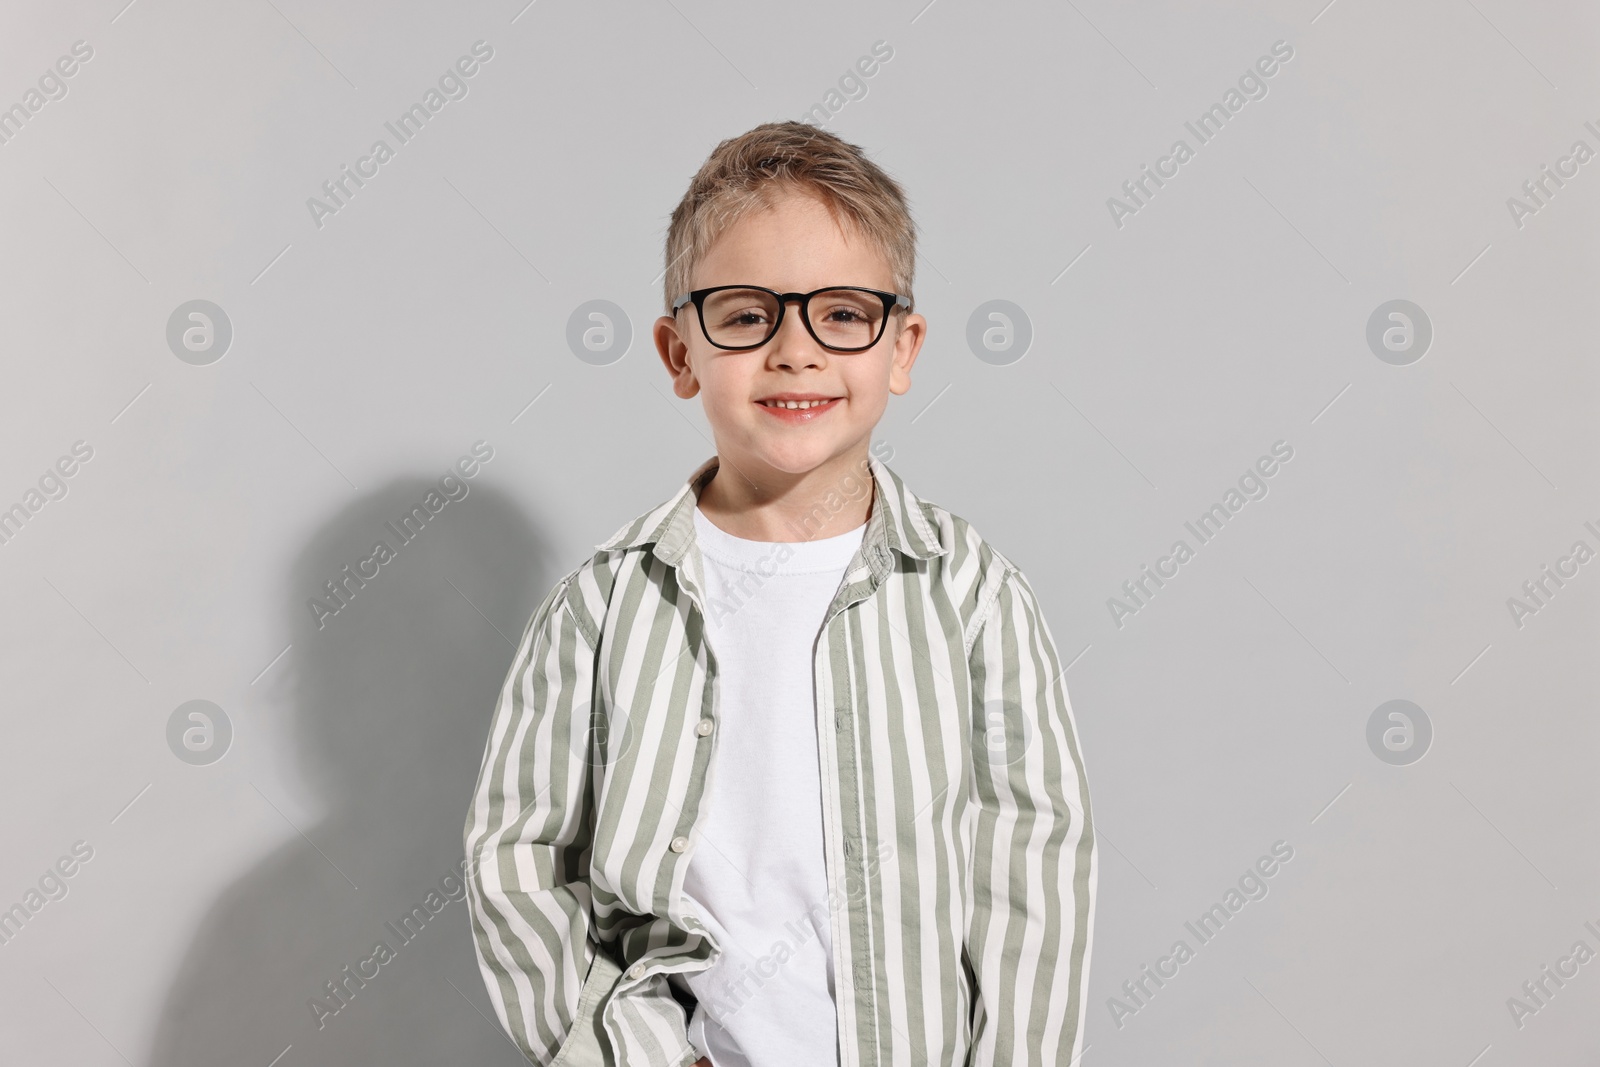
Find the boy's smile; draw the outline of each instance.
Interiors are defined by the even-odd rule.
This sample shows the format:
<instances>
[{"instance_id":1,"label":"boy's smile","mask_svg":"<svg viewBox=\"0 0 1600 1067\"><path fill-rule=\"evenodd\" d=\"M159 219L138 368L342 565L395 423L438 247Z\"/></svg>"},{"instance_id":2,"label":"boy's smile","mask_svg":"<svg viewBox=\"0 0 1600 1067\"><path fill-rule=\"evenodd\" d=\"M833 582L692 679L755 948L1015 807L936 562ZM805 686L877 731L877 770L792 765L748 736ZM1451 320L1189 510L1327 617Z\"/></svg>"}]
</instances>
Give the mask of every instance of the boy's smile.
<instances>
[{"instance_id":1,"label":"boy's smile","mask_svg":"<svg viewBox=\"0 0 1600 1067\"><path fill-rule=\"evenodd\" d=\"M775 335L759 348L733 351L714 347L706 337L693 303L657 320L653 336L679 398L701 395L726 477L712 478L700 496L702 510L728 532L754 540L794 540L787 520L810 510L845 478L864 470L872 431L885 411L889 393L902 394L910 389L909 372L925 337L926 319L895 308L877 344L860 352L837 352L824 347L808 331L799 301L790 301ZM813 196L786 192L769 208L754 208L719 235L695 271L694 287L756 285L782 292L806 292L830 286L856 286L894 292L895 287L886 256ZM867 519L866 505L843 513L813 536L823 537L853 529Z\"/></svg>"},{"instance_id":2,"label":"boy's smile","mask_svg":"<svg viewBox=\"0 0 1600 1067\"><path fill-rule=\"evenodd\" d=\"M787 392L772 395L756 401L762 408L782 420L797 424L819 417L824 412L832 409L842 398L836 397L826 397L819 394L801 394Z\"/></svg>"}]
</instances>

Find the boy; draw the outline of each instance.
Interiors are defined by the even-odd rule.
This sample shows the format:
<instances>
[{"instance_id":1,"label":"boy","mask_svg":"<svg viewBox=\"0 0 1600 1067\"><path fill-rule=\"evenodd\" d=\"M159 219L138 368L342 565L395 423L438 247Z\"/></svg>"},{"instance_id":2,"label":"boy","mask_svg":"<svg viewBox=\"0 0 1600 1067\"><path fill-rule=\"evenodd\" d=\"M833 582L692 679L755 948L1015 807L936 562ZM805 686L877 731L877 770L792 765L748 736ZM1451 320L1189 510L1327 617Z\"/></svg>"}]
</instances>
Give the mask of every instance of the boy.
<instances>
[{"instance_id":1,"label":"boy","mask_svg":"<svg viewBox=\"0 0 1600 1067\"><path fill-rule=\"evenodd\" d=\"M854 146L808 124L766 123L715 148L672 216L667 242L666 307L653 335L680 399L700 394L717 449L668 500L627 524L546 595L523 634L498 706L464 839L470 867L470 906L480 967L501 1022L530 1061L555 1067L821 1067L825 1065L1069 1065L1081 1052L1097 864L1087 788L1057 651L1032 589L1020 571L961 518L913 495L868 444L890 393L904 394L928 324L910 310L915 231L900 187Z\"/></svg>"}]
</instances>

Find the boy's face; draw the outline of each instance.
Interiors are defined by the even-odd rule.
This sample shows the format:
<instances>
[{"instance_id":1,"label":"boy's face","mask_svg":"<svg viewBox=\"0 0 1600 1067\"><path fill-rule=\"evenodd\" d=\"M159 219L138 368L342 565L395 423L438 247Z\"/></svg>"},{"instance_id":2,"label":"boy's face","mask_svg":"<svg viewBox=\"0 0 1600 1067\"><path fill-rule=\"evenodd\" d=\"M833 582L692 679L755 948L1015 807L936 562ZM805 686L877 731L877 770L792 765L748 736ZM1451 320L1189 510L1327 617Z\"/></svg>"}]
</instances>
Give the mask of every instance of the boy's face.
<instances>
[{"instance_id":1,"label":"boy's face","mask_svg":"<svg viewBox=\"0 0 1600 1067\"><path fill-rule=\"evenodd\" d=\"M911 387L909 372L925 337L926 321L921 315L892 311L882 337L872 348L858 352L833 352L820 345L807 330L797 301L787 304L778 333L759 348L730 352L709 344L691 301L674 316L662 316L653 328L656 344L680 399L701 394L720 457L735 469L756 478L806 473L832 463L847 464L866 454L871 432L886 409L888 393L903 394ZM748 284L785 292L806 292L830 286L856 286L895 291L886 257L864 239L840 228L823 204L812 196L789 194L769 209L753 209L720 235L696 271L690 288ZM759 401L790 393L837 398L809 414L792 410L776 413Z\"/></svg>"}]
</instances>

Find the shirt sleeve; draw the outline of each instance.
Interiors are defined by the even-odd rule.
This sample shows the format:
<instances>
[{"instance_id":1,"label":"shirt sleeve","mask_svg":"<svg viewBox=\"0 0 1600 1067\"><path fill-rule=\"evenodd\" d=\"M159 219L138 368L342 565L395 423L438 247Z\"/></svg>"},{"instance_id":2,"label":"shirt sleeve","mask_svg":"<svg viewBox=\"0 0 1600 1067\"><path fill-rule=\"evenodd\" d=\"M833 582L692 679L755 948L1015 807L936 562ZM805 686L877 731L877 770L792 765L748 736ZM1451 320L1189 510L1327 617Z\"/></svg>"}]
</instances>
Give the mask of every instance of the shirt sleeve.
<instances>
[{"instance_id":1,"label":"shirt sleeve","mask_svg":"<svg viewBox=\"0 0 1600 1067\"><path fill-rule=\"evenodd\" d=\"M1082 1048L1096 881L1096 852L1087 782L1056 645L1028 581L1014 566L1009 568L970 653L973 694L973 795L977 808L963 951L977 985L969 1067L1077 1064Z\"/></svg>"},{"instance_id":2,"label":"shirt sleeve","mask_svg":"<svg viewBox=\"0 0 1600 1067\"><path fill-rule=\"evenodd\" d=\"M527 1059L548 1065L574 1030L582 990L595 953L588 877L593 818L589 732L595 654L566 604L570 574L543 599L526 628L498 700L464 836L469 909L479 967L500 1022Z\"/></svg>"}]
</instances>

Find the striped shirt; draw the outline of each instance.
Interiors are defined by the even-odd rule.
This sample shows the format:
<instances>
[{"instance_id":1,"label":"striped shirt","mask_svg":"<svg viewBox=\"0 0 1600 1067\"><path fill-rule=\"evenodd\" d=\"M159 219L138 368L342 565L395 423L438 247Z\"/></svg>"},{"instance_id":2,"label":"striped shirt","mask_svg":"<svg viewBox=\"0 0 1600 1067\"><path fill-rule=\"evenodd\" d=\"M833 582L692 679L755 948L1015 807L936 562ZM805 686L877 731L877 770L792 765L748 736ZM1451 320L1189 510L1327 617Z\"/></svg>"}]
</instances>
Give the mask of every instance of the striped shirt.
<instances>
[{"instance_id":1,"label":"striped shirt","mask_svg":"<svg viewBox=\"0 0 1600 1067\"><path fill-rule=\"evenodd\" d=\"M841 1067L1075 1064L1081 1052L1097 865L1088 787L1056 646L1031 587L1019 569L959 517L914 495L882 460L869 455L870 479L850 477L811 514L816 523L872 491L867 528L820 629L814 655L819 768ZM480 969L501 1024L531 1062L554 1067L688 1067L699 1055L685 1037L688 1014L668 975L704 970L721 950L681 891L718 742L717 658L707 638L704 572L693 529L699 489L719 465L713 455L668 500L625 525L546 594L524 631L498 701L464 837L471 917Z\"/></svg>"}]
</instances>

